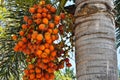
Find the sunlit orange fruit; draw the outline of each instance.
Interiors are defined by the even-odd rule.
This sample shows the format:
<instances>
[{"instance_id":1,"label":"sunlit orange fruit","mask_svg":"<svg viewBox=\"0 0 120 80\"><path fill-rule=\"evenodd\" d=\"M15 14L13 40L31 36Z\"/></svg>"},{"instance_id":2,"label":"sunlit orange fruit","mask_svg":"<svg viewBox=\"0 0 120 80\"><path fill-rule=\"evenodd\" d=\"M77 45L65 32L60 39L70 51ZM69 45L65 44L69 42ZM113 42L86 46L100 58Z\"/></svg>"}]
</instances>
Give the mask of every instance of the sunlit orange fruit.
<instances>
[{"instance_id":1,"label":"sunlit orange fruit","mask_svg":"<svg viewBox=\"0 0 120 80\"><path fill-rule=\"evenodd\" d=\"M31 13L35 13L35 8L31 7L30 9L29 7L29 12Z\"/></svg>"},{"instance_id":2,"label":"sunlit orange fruit","mask_svg":"<svg viewBox=\"0 0 120 80\"><path fill-rule=\"evenodd\" d=\"M44 24L48 24L48 22L49 22L47 18L43 18L43 20L42 20Z\"/></svg>"},{"instance_id":3,"label":"sunlit orange fruit","mask_svg":"<svg viewBox=\"0 0 120 80\"><path fill-rule=\"evenodd\" d=\"M17 36L16 35L12 35L12 39L15 40L17 40Z\"/></svg>"},{"instance_id":4,"label":"sunlit orange fruit","mask_svg":"<svg viewBox=\"0 0 120 80\"><path fill-rule=\"evenodd\" d=\"M43 39L43 35L42 34L38 34L37 36L37 40L40 41Z\"/></svg>"}]
</instances>

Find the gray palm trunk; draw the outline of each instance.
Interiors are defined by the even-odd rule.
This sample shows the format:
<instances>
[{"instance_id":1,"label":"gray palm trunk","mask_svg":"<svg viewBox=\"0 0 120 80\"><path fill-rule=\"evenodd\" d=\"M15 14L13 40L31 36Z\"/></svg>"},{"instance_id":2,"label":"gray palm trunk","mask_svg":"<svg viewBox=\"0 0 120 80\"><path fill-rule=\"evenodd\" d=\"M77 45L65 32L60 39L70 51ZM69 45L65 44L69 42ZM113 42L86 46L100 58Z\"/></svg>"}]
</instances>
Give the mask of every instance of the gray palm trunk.
<instances>
[{"instance_id":1,"label":"gray palm trunk","mask_svg":"<svg viewBox=\"0 0 120 80\"><path fill-rule=\"evenodd\" d=\"M75 23L75 39L76 57L76 66L77 76L77 80L118 80L118 76L117 71L118 70L117 65L117 56L115 46L115 28L114 19L114 15L112 11L113 7L114 7L113 4L112 0L76 0L76 5L75 18L76 16Z\"/></svg>"}]
</instances>

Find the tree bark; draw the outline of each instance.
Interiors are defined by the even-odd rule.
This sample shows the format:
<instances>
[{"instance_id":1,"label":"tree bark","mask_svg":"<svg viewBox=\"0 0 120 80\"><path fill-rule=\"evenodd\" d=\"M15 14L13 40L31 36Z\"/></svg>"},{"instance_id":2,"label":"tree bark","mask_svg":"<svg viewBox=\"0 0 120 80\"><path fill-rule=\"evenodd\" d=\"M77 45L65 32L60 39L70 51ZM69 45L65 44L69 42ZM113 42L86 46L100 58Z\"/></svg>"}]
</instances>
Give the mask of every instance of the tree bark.
<instances>
[{"instance_id":1,"label":"tree bark","mask_svg":"<svg viewBox=\"0 0 120 80\"><path fill-rule=\"evenodd\" d=\"M112 0L76 0L76 5L75 18L76 16L75 23L75 39L76 57L76 65L77 79L80 80L118 80L118 74L117 69L118 71L117 64L117 56L115 46L115 28L114 19L113 8L114 8Z\"/></svg>"}]
</instances>

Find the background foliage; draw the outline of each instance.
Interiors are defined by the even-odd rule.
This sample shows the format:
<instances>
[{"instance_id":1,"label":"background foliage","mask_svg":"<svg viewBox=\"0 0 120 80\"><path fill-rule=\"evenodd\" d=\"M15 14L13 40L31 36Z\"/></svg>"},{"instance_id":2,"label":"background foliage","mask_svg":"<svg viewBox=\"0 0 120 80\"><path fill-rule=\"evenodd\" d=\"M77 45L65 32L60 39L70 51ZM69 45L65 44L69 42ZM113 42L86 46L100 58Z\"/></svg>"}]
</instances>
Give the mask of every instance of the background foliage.
<instances>
[{"instance_id":1,"label":"background foliage","mask_svg":"<svg viewBox=\"0 0 120 80\"><path fill-rule=\"evenodd\" d=\"M116 38L116 43L117 49L120 45L120 0L115 0L114 4L115 3L116 16L115 20L116 18L116 36L117 40Z\"/></svg>"},{"instance_id":2,"label":"background foliage","mask_svg":"<svg viewBox=\"0 0 120 80\"><path fill-rule=\"evenodd\" d=\"M120 47L120 0L116 0L114 1L116 13L115 21L116 19L116 46L117 48ZM120 70L118 68L119 72L118 70L119 74L119 80L120 80ZM119 52L118 53L119 55ZM118 60L119 62L119 59ZM119 65L118 64L118 66L119 66Z\"/></svg>"}]
</instances>

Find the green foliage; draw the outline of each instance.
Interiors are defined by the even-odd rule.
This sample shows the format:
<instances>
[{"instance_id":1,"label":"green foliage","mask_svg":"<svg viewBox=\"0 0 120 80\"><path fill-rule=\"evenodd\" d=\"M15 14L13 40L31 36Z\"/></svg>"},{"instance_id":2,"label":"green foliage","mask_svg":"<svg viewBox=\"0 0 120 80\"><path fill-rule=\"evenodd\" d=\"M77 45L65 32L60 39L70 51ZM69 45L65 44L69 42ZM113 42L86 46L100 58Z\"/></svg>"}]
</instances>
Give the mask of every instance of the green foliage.
<instances>
[{"instance_id":1,"label":"green foliage","mask_svg":"<svg viewBox=\"0 0 120 80\"><path fill-rule=\"evenodd\" d=\"M55 80L76 80L76 79L73 69L67 68L66 67L64 71L58 71L55 73L56 77Z\"/></svg>"},{"instance_id":2,"label":"green foliage","mask_svg":"<svg viewBox=\"0 0 120 80\"><path fill-rule=\"evenodd\" d=\"M6 12L7 14L7 11L5 7L0 7L0 20L4 20L5 14Z\"/></svg>"},{"instance_id":3,"label":"green foliage","mask_svg":"<svg viewBox=\"0 0 120 80\"><path fill-rule=\"evenodd\" d=\"M6 8L5 7L1 7L0 5L0 37L3 37L1 38L5 37L5 30L4 25L5 23L4 24L5 18L4 20L5 15L7 12Z\"/></svg>"},{"instance_id":4,"label":"green foliage","mask_svg":"<svg viewBox=\"0 0 120 80\"><path fill-rule=\"evenodd\" d=\"M0 37L3 38L5 37L5 29L0 26Z\"/></svg>"},{"instance_id":5,"label":"green foliage","mask_svg":"<svg viewBox=\"0 0 120 80\"><path fill-rule=\"evenodd\" d=\"M118 48L120 45L120 0L115 0L114 5L115 3L115 10L117 11L116 16L116 47Z\"/></svg>"},{"instance_id":6,"label":"green foliage","mask_svg":"<svg viewBox=\"0 0 120 80\"><path fill-rule=\"evenodd\" d=\"M4 28L5 29L1 28L2 33L1 31L0 42L0 80L8 80L12 79L14 80L18 80L22 77L19 75L21 75L23 71L22 71L24 68L26 63L25 62L25 55L21 53L15 53L13 50L13 48L15 41L14 42L11 38L11 35L18 33L19 30L22 23L24 23L22 19L23 19L23 15L30 15L26 12L28 11L28 7L29 7L36 1L32 0L26 0L22 1L16 0L6 0L4 3L5 8L4 6L3 10L0 10L1 13L3 13L4 10L5 12L7 8L7 13L2 14L1 16L2 16L1 18L5 23ZM5 37L2 37L3 36Z\"/></svg>"},{"instance_id":7,"label":"green foliage","mask_svg":"<svg viewBox=\"0 0 120 80\"><path fill-rule=\"evenodd\" d=\"M120 28L118 28L120 27L116 28L116 47L118 48L120 45Z\"/></svg>"},{"instance_id":8,"label":"green foliage","mask_svg":"<svg viewBox=\"0 0 120 80\"><path fill-rule=\"evenodd\" d=\"M120 27L120 0L115 0L115 10L117 11L116 18L116 27Z\"/></svg>"}]
</instances>

